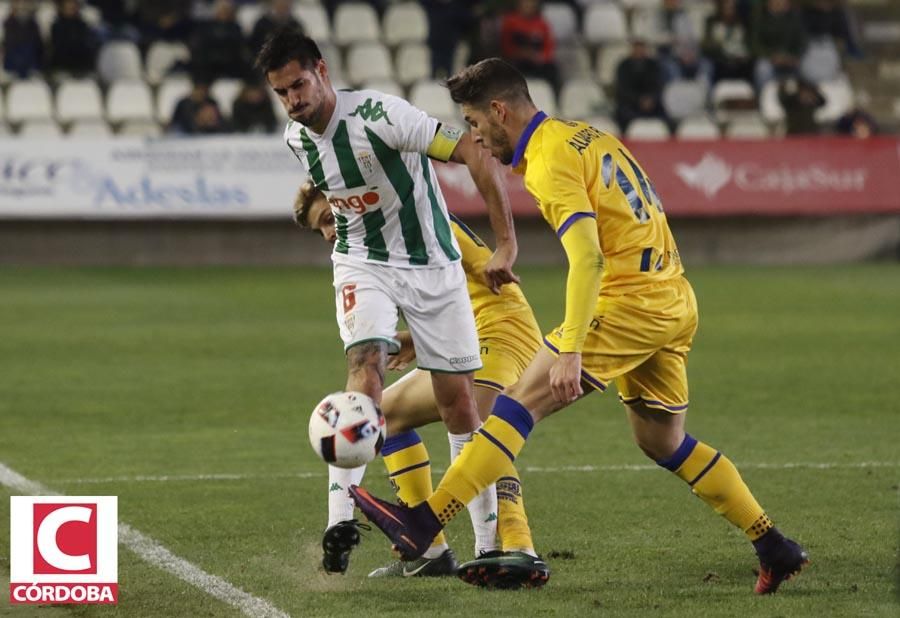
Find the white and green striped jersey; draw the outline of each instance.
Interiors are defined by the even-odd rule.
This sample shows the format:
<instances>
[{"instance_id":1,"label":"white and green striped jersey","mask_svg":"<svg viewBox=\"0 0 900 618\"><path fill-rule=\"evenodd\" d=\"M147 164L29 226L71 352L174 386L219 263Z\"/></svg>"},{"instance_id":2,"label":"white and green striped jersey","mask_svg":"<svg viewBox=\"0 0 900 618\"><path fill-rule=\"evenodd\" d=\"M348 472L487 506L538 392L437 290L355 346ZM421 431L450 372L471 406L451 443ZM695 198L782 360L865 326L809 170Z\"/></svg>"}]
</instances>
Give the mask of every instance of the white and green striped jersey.
<instances>
[{"instance_id":1,"label":"white and green striped jersey","mask_svg":"<svg viewBox=\"0 0 900 618\"><path fill-rule=\"evenodd\" d=\"M326 195L335 218L337 240L334 246L333 259L370 262L409 268L440 266L459 260L460 252L451 231L446 206L433 166L426 154L438 128L438 121L400 98L371 90L337 91L334 113L324 133L319 135L297 122L289 121L284 134L285 140L318 188Z\"/></svg>"}]
</instances>

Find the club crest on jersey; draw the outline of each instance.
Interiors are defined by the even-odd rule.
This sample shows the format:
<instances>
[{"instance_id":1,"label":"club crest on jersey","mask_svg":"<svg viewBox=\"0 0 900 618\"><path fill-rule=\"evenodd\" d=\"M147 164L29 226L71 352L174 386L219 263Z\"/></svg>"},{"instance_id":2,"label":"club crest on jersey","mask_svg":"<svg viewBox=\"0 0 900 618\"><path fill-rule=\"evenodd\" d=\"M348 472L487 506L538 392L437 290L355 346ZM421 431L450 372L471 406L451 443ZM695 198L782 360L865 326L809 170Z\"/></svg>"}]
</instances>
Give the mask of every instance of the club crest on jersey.
<instances>
[{"instance_id":1,"label":"club crest on jersey","mask_svg":"<svg viewBox=\"0 0 900 618\"><path fill-rule=\"evenodd\" d=\"M387 124L393 126L393 124L390 120L387 113L384 109L381 101L377 101L374 106L370 97L364 103L358 106L355 111L350 113L349 116L358 116L363 118L367 122L376 122L384 118Z\"/></svg>"},{"instance_id":2,"label":"club crest on jersey","mask_svg":"<svg viewBox=\"0 0 900 618\"><path fill-rule=\"evenodd\" d=\"M374 174L374 157L372 153L368 152L361 152L357 157L357 161L360 167L368 177Z\"/></svg>"}]
</instances>

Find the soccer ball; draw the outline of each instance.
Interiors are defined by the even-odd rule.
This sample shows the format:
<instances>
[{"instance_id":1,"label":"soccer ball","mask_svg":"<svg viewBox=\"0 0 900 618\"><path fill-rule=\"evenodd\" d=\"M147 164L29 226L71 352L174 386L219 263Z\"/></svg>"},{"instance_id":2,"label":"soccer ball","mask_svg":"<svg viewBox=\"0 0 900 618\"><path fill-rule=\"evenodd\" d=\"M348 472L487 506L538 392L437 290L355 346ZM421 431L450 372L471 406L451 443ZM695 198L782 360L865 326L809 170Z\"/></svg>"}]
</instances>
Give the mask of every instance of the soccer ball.
<instances>
[{"instance_id":1,"label":"soccer ball","mask_svg":"<svg viewBox=\"0 0 900 618\"><path fill-rule=\"evenodd\" d=\"M353 468L370 462L380 453L385 437L385 419L378 405L369 397L362 393L349 391L329 394L314 408L309 421L309 438L313 449L327 463L343 468Z\"/></svg>"}]
</instances>

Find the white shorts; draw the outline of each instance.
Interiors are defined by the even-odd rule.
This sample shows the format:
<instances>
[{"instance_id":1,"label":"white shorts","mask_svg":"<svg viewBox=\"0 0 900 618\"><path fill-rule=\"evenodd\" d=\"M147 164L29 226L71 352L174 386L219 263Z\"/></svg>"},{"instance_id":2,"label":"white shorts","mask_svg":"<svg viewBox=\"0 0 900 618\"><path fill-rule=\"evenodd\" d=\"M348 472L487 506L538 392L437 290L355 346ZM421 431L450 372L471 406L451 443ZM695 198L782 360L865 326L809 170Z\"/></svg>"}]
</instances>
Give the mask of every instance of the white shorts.
<instances>
[{"instance_id":1,"label":"white shorts","mask_svg":"<svg viewBox=\"0 0 900 618\"><path fill-rule=\"evenodd\" d=\"M396 336L399 312L403 314L416 349L417 364L420 369L440 372L463 373L475 371L482 367L477 334L464 271L460 263L456 262L443 267L410 269L347 261L335 261L334 266L334 282L337 320L345 350L366 341L379 340L388 342L390 354L400 350Z\"/></svg>"}]
</instances>

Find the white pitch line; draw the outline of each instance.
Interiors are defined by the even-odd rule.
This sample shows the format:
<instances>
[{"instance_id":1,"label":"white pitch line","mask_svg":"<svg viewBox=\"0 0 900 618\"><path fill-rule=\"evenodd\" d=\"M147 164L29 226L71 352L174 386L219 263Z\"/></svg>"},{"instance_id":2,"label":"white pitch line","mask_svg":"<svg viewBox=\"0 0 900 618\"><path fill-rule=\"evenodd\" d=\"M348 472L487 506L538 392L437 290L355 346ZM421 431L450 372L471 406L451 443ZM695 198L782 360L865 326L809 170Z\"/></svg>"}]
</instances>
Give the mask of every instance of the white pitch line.
<instances>
[{"instance_id":1,"label":"white pitch line","mask_svg":"<svg viewBox=\"0 0 900 618\"><path fill-rule=\"evenodd\" d=\"M126 523L120 522L118 528L119 542L145 561L163 570L192 585L205 593L238 609L248 616L255 617L290 618L288 614L280 610L267 601L252 595L233 585L224 579L208 573L199 567L172 553L157 541L130 526ZM37 482L23 476L0 462L0 483L8 488L25 495L40 495L51 496L60 494Z\"/></svg>"},{"instance_id":2,"label":"white pitch line","mask_svg":"<svg viewBox=\"0 0 900 618\"><path fill-rule=\"evenodd\" d=\"M326 471L314 472L306 472L265 474L245 474L231 473L184 475L149 475L117 476L90 478L58 479L53 482L60 484L90 484L154 482L158 483L173 482L268 480L318 478L328 477ZM878 468L893 468L900 467L900 461L869 461L867 462L822 462L744 463L734 464L740 469L812 469L816 470ZM549 467L527 466L520 470L529 473L559 473L578 472L582 473L605 472L639 472L659 470L659 466L652 464L616 464L612 465L592 465ZM444 469L436 468L432 471L443 475Z\"/></svg>"}]
</instances>

